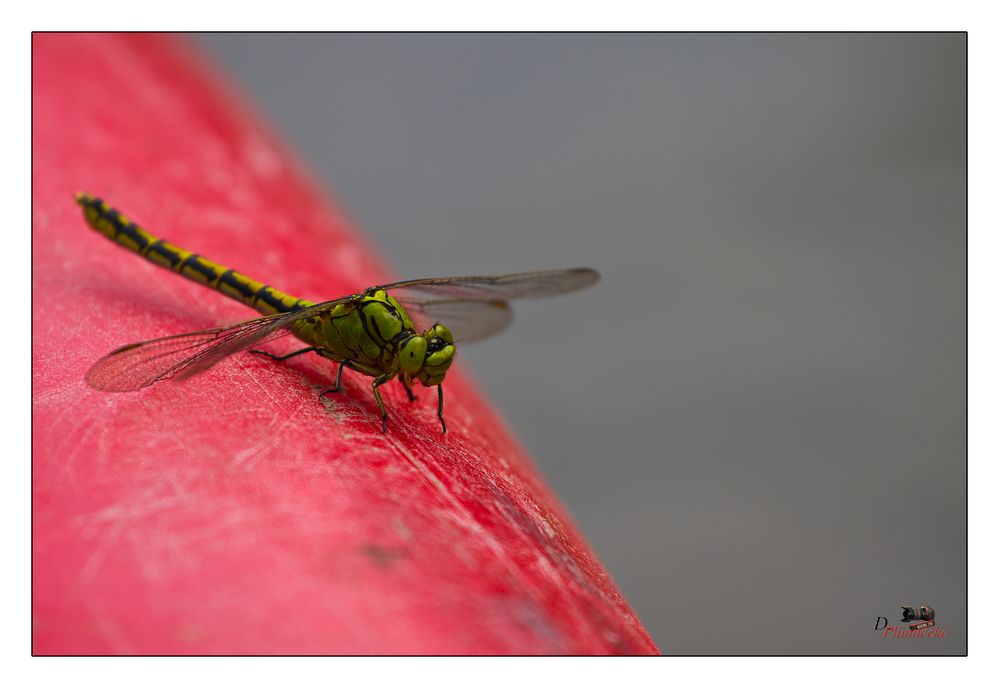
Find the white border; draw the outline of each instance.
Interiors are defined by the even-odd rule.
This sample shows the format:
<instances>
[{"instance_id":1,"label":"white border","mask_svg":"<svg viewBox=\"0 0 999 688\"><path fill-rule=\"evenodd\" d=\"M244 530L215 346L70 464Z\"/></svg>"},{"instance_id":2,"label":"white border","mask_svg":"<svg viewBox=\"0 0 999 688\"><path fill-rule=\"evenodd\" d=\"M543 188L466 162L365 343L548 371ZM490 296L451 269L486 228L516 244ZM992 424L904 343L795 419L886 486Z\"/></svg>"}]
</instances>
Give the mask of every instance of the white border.
<instances>
[{"instance_id":1,"label":"white border","mask_svg":"<svg viewBox=\"0 0 999 688\"><path fill-rule=\"evenodd\" d=\"M642 2L507 2L491 5L464 2L420 3L335 3L322 10L316 1L210 3L181 0L167 4L124 2L36 2L6 7L2 43L4 147L3 188L10 201L5 218L9 252L2 275L6 294L23 294L30 281L30 177L24 166L30 162L30 29L183 29L468 30L612 30L970 30L969 204L969 358L970 543L995 542L993 497L996 489L996 396L999 392L997 316L999 309L996 196L997 111L995 94L997 33L991 3L932 2L733 2L663 4L653 11ZM993 642L986 610L995 605L995 546L970 549L970 659L789 658L573 659L352 658L340 659L198 659L30 658L29 534L30 502L30 382L28 337L12 334L0 340L7 372L3 393L5 464L3 514L4 541L18 556L0 568L3 620L4 676L30 674L32 685L112 686L137 684L175 688L179 680L199 684L290 685L301 679L352 685L389 683L408 686L474 683L478 685L627 684L639 678L660 678L678 686L701 681L742 683L755 678L779 685L804 680L810 685L890 682L907 679L925 683L962 681L983 670ZM30 324L28 300L9 297L4 301L12 322Z\"/></svg>"}]
</instances>

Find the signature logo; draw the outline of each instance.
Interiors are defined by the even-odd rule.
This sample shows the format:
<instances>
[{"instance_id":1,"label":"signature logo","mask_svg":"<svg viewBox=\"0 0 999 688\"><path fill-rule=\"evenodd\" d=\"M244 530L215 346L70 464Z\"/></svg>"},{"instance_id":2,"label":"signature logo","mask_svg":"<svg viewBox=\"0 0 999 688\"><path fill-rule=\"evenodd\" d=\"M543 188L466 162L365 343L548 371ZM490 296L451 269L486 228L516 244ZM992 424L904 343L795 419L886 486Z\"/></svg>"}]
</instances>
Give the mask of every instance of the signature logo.
<instances>
[{"instance_id":1,"label":"signature logo","mask_svg":"<svg viewBox=\"0 0 999 688\"><path fill-rule=\"evenodd\" d=\"M883 638L942 638L948 636L948 630L937 626L935 609L927 605L923 605L916 607L901 605L902 617L900 624L895 626L889 625L888 618L884 616L877 617L875 631L883 631Z\"/></svg>"}]
</instances>

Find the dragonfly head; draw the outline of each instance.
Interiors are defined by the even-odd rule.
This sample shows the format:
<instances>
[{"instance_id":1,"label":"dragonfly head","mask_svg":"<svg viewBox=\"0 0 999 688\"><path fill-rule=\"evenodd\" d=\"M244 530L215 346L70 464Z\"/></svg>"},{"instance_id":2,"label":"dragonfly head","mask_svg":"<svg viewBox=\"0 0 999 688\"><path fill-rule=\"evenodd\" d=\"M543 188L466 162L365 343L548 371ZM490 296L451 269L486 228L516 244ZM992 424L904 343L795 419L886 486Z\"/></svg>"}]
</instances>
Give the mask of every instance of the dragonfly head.
<instances>
[{"instance_id":1,"label":"dragonfly head","mask_svg":"<svg viewBox=\"0 0 999 688\"><path fill-rule=\"evenodd\" d=\"M399 351L399 360L402 370L428 387L441 384L454 358L455 350L453 336L448 328L440 324L436 324L421 334L414 334L403 341Z\"/></svg>"}]
</instances>

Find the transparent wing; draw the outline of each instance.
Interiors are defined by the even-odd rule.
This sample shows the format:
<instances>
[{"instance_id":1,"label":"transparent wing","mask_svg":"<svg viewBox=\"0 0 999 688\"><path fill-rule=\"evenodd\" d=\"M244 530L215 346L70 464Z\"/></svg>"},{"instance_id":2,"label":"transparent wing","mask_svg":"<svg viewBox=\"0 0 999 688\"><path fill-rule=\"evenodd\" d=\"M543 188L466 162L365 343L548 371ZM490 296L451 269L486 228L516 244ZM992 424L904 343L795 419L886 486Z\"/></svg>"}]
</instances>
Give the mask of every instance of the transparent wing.
<instances>
[{"instance_id":1,"label":"transparent wing","mask_svg":"<svg viewBox=\"0 0 999 688\"><path fill-rule=\"evenodd\" d=\"M497 333L508 325L512 317L512 310L505 301L489 301L457 299L453 300L419 300L401 296L396 298L404 307L417 326L418 330L423 330L439 322L447 326L452 332L456 341L463 342L479 341Z\"/></svg>"},{"instance_id":2,"label":"transparent wing","mask_svg":"<svg viewBox=\"0 0 999 688\"><path fill-rule=\"evenodd\" d=\"M599 280L599 272L589 268L576 268L572 269L529 272L495 276L474 276L420 279L402 281L380 286L381 289L414 289L464 300L482 300L489 301L544 297L566 293L592 285Z\"/></svg>"},{"instance_id":3,"label":"transparent wing","mask_svg":"<svg viewBox=\"0 0 999 688\"><path fill-rule=\"evenodd\" d=\"M86 374L85 379L90 386L106 391L133 391L165 379L184 380L207 370L227 356L257 344L288 334L287 327L300 320L317 315L350 298L345 298L321 303L290 313L283 313L262 317L226 327L215 328L165 337L124 346L103 357Z\"/></svg>"}]
</instances>

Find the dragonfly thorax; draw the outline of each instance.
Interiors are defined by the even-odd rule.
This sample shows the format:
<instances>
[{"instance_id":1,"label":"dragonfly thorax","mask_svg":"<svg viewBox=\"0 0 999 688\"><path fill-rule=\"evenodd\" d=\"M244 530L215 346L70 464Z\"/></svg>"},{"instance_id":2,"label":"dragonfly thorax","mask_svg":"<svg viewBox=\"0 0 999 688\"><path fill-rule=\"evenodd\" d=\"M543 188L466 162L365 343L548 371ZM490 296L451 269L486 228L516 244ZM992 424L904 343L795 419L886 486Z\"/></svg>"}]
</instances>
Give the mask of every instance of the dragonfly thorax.
<instances>
[{"instance_id":1,"label":"dragonfly thorax","mask_svg":"<svg viewBox=\"0 0 999 688\"><path fill-rule=\"evenodd\" d=\"M442 382L455 354L454 339L449 329L437 323L423 331L418 331L403 305L382 289L371 289L363 294L345 300L327 311L292 325L291 329L299 338L323 351L324 356L348 362L349 367L374 377L399 375L406 381L417 380L425 386L434 386Z\"/></svg>"},{"instance_id":2,"label":"dragonfly thorax","mask_svg":"<svg viewBox=\"0 0 999 688\"><path fill-rule=\"evenodd\" d=\"M397 317L403 328L391 340L387 349L395 353L394 368L409 379L415 379L425 386L433 386L441 384L453 360L455 352L453 335L447 327L438 323L418 334L404 307L383 289L373 289L368 291L362 301L366 304L361 307L363 321L366 312L373 319L369 320L369 331L376 329L382 331L394 324L391 319Z\"/></svg>"}]
</instances>

